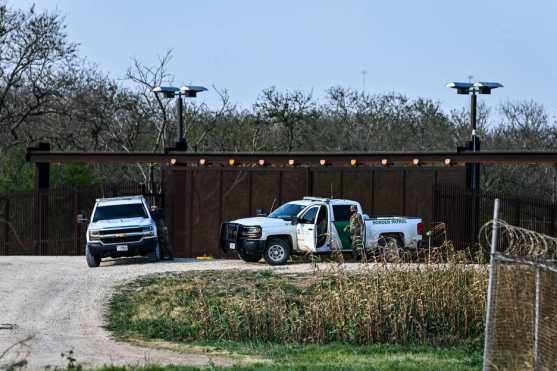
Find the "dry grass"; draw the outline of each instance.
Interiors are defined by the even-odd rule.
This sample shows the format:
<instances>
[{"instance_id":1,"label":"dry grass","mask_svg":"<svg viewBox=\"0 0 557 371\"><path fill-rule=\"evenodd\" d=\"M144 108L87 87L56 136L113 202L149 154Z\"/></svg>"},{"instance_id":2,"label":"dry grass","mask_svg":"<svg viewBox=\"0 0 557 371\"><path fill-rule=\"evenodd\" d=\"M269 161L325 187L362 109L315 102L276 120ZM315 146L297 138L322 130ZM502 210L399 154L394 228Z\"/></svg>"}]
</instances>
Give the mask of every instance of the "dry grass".
<instances>
[{"instance_id":1,"label":"dry grass","mask_svg":"<svg viewBox=\"0 0 557 371\"><path fill-rule=\"evenodd\" d=\"M455 344L477 340L483 333L483 326L487 272L485 268L449 263L441 265L431 264L404 266L386 264L376 265L363 264L360 270L353 273L340 268L325 271L317 270L310 274L281 275L270 272L202 272L151 277L126 286L112 301L109 327L118 333L175 341L210 340L265 341L280 343L327 343L338 342L354 344L388 343L409 344Z\"/></svg>"}]
</instances>

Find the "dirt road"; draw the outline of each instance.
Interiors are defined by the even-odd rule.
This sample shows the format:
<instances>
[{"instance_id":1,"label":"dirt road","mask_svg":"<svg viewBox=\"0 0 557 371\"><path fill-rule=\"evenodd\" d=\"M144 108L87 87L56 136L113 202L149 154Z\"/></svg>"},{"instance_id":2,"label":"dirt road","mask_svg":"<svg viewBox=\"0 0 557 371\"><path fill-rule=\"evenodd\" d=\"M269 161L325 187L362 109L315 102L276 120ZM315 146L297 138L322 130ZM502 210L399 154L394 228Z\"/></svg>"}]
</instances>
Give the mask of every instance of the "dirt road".
<instances>
[{"instance_id":1,"label":"dirt road","mask_svg":"<svg viewBox=\"0 0 557 371\"><path fill-rule=\"evenodd\" d=\"M149 263L142 259L129 259L111 262L103 262L100 268L91 269L87 267L84 257L0 257L0 355L11 346L25 339L29 340L15 346L0 359L0 367L10 362L26 359L29 370L42 369L46 366L63 366L68 363L59 355L72 349L78 362L87 367L100 366L107 364L121 365L158 364L184 364L203 367L211 362L217 365L230 365L237 363L237 359L224 356L209 356L200 353L184 354L163 350L142 348L113 340L103 326L103 311L114 287L126 281L143 275L160 272L218 269L270 269L266 264L250 264L234 260L215 260L211 261L179 260L172 262ZM273 268L282 271L305 271L312 268L307 264L296 264Z\"/></svg>"}]
</instances>

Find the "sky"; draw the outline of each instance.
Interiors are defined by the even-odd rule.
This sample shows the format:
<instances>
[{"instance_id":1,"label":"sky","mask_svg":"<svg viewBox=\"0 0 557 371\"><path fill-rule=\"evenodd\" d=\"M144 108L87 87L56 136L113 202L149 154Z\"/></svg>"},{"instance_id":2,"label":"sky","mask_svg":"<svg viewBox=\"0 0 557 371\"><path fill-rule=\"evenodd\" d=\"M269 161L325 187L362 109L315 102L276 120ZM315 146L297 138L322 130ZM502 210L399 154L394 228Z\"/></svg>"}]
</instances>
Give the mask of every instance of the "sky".
<instances>
[{"instance_id":1,"label":"sky","mask_svg":"<svg viewBox=\"0 0 557 371\"><path fill-rule=\"evenodd\" d=\"M172 48L174 57L169 72L174 75L176 84L190 83L228 89L232 100L241 107L250 108L264 89L273 86L282 89L312 91L316 97L323 97L330 86L342 86L374 93L398 92L413 98L426 97L440 102L445 109L468 107L468 99L445 87L447 82L472 80L501 82L505 87L480 98L491 108L505 101L532 100L542 103L554 117L557 113L555 90L557 83L557 21L557 0L476 0L458 1L436 0L336 0L290 0L272 1L250 0L163 0L7 0L11 6L28 7L34 2L38 8L55 11L64 15L69 39L80 44L80 54L114 78L122 78L134 57L146 64L156 64L157 58ZM218 93L210 91L198 97L199 101L214 106L218 103Z\"/></svg>"}]
</instances>

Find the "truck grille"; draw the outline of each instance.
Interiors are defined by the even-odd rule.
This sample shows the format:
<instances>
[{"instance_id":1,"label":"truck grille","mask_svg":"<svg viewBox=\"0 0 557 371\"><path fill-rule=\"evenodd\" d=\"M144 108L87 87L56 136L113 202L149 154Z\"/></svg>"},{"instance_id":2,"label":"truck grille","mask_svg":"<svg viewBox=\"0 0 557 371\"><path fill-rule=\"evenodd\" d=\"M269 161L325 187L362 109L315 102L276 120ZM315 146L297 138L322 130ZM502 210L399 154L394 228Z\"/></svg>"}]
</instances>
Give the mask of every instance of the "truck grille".
<instances>
[{"instance_id":1,"label":"truck grille","mask_svg":"<svg viewBox=\"0 0 557 371\"><path fill-rule=\"evenodd\" d=\"M233 241L231 242L237 241L239 233L240 226L239 224L231 223L224 223L223 225L222 240L225 241Z\"/></svg>"},{"instance_id":2,"label":"truck grille","mask_svg":"<svg viewBox=\"0 0 557 371\"><path fill-rule=\"evenodd\" d=\"M100 230L99 233L101 235L122 234L123 233L139 233L143 231L143 227L134 227L132 228L128 228L108 229Z\"/></svg>"},{"instance_id":3,"label":"truck grille","mask_svg":"<svg viewBox=\"0 0 557 371\"><path fill-rule=\"evenodd\" d=\"M102 237L101 240L102 243L109 244L122 243L137 242L141 240L142 236L140 235L136 235L134 236L113 237Z\"/></svg>"}]
</instances>

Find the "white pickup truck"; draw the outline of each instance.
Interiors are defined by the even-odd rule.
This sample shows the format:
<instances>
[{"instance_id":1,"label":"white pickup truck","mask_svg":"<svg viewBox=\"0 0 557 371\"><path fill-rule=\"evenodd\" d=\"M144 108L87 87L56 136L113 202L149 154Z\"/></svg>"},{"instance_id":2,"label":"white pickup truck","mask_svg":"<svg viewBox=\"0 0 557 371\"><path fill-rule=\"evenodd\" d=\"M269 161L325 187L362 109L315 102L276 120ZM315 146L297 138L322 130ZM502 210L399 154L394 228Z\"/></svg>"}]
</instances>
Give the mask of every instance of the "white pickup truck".
<instances>
[{"instance_id":1,"label":"white pickup truck","mask_svg":"<svg viewBox=\"0 0 557 371\"><path fill-rule=\"evenodd\" d=\"M129 196L123 197L97 199L89 220L79 214L78 219L81 223L88 223L85 251L86 260L89 267L99 267L102 258L109 257L120 257L141 255L150 257L155 261L161 260L161 252L157 236L157 225L150 212L146 201L143 196Z\"/></svg>"},{"instance_id":2,"label":"white pickup truck","mask_svg":"<svg viewBox=\"0 0 557 371\"><path fill-rule=\"evenodd\" d=\"M270 265L278 265L286 263L291 254L305 254L309 253L324 254L340 249L344 252L352 252L348 231L344 231L350 217L350 206L355 205L363 216L365 225L364 244L367 250L375 248L385 236L394 239L399 247L416 248L421 245L424 226L421 219L417 217L384 216L371 218L363 213L360 203L350 200L306 197L302 200L292 201L281 206L268 215L231 221L222 224L220 238L221 248L225 251L235 250L243 261L252 262L259 261L263 256Z\"/></svg>"}]
</instances>

